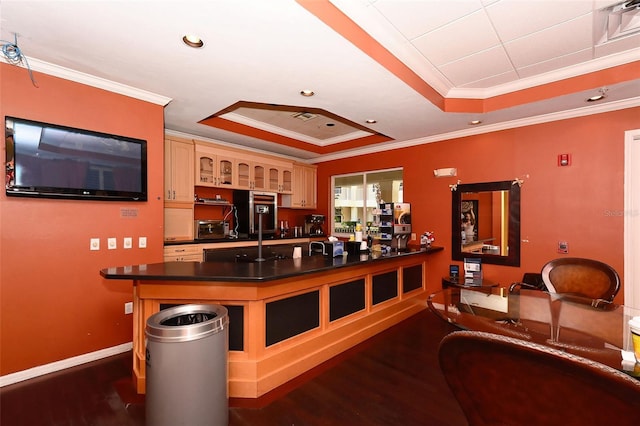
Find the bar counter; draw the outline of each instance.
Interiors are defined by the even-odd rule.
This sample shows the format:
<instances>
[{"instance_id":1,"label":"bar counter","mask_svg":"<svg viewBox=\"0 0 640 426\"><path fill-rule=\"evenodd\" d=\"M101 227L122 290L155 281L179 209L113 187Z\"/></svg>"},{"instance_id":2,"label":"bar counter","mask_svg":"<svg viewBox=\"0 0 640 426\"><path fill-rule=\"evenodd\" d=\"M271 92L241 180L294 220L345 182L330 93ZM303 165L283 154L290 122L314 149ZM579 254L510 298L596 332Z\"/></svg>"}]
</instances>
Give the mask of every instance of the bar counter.
<instances>
[{"instance_id":1,"label":"bar counter","mask_svg":"<svg viewBox=\"0 0 640 426\"><path fill-rule=\"evenodd\" d=\"M264 282L326 271L338 268L357 266L365 264L427 253L433 253L443 249L438 247L432 247L422 250L412 250L382 255L369 254L342 256L333 258L328 256L316 255L310 256L306 255L298 259L287 258L279 259L270 259L260 262L255 261L251 262L214 261L204 262L167 262L154 264L117 267L111 267L100 271L101 275L108 279L126 279L176 281L184 280L189 281L211 281L216 282L225 281Z\"/></svg>"},{"instance_id":2,"label":"bar counter","mask_svg":"<svg viewBox=\"0 0 640 426\"><path fill-rule=\"evenodd\" d=\"M229 396L233 399L247 398L256 399L338 354L424 309L427 297L426 278L429 255L442 251L439 246L426 249L395 253L381 256L356 255L333 258L321 255L305 256L299 259L271 259L260 262L213 261L207 262L174 262L107 268L99 271L105 279L131 280L133 284L133 370L135 386L139 393L145 393L145 326L148 318L161 310L178 304L197 303L222 304L229 311Z\"/></svg>"}]
</instances>

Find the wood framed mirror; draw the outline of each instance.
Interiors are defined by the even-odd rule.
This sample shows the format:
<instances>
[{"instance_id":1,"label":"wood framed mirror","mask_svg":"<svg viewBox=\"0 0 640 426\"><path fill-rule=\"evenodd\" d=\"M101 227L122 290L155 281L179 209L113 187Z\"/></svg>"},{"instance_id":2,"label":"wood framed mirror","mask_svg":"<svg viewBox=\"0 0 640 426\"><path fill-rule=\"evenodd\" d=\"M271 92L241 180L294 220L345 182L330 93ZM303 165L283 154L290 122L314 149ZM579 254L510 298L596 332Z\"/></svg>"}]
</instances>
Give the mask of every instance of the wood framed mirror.
<instances>
[{"instance_id":1,"label":"wood framed mirror","mask_svg":"<svg viewBox=\"0 0 640 426\"><path fill-rule=\"evenodd\" d=\"M462 261L466 258L481 258L483 263L511 266L520 266L520 200L521 180L452 185L452 259Z\"/></svg>"}]
</instances>

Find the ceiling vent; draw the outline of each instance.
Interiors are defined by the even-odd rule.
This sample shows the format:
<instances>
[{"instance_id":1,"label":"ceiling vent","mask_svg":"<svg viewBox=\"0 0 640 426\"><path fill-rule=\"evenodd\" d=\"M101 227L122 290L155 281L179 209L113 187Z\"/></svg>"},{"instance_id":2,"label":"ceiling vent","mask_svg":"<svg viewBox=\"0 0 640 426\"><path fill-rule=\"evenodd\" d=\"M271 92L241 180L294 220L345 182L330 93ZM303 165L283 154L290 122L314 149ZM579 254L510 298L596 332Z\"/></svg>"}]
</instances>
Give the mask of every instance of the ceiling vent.
<instances>
[{"instance_id":1,"label":"ceiling vent","mask_svg":"<svg viewBox=\"0 0 640 426\"><path fill-rule=\"evenodd\" d=\"M601 28L601 33L597 39L597 45L601 44L640 32L640 0L626 0L626 1L613 5L599 11L596 15L596 24L595 28Z\"/></svg>"},{"instance_id":2,"label":"ceiling vent","mask_svg":"<svg viewBox=\"0 0 640 426\"><path fill-rule=\"evenodd\" d=\"M305 122L316 118L317 116L318 115L307 112L300 112L292 115L294 119L295 118Z\"/></svg>"}]
</instances>

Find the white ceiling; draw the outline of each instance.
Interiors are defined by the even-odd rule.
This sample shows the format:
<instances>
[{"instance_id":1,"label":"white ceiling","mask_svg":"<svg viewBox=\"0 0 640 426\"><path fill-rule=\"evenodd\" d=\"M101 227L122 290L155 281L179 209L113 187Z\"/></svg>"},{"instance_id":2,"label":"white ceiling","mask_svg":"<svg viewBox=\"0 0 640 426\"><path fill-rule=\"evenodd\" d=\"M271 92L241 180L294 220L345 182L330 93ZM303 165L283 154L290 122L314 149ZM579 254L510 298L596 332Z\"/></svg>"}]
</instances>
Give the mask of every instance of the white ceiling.
<instances>
[{"instance_id":1,"label":"white ceiling","mask_svg":"<svg viewBox=\"0 0 640 426\"><path fill-rule=\"evenodd\" d=\"M332 28L335 16L321 20L303 6L310 0L286 0L48 1L4 0L0 1L0 37L6 45L18 33L18 45L33 69L163 104L167 102L164 124L169 131L291 156L309 161L318 161L571 116L640 105L640 79L606 85L606 99L589 105L584 100L603 86L584 87L577 93L560 94L550 89L542 99L484 112L444 112L414 87ZM606 35L607 13L600 10L619 1L591 0L331 0L332 4L444 98L487 99L624 64L640 63L640 33ZM291 128L271 114L232 111L222 117L249 126L280 134L301 142L284 145L212 127L198 122L240 102L282 105L327 112L326 120L338 117L391 138L388 142L341 151L345 126L333 126L343 134L332 138L322 120L309 120L310 126L322 127L322 139L299 127ZM186 33L197 33L206 43L199 51L185 46L180 39ZM633 14L622 25L640 28L640 14ZM300 97L301 89L313 89L314 97ZM484 123L472 128L467 122L477 118ZM362 137L363 132L354 128L353 137ZM376 124L365 124L366 119L377 119Z\"/></svg>"}]
</instances>

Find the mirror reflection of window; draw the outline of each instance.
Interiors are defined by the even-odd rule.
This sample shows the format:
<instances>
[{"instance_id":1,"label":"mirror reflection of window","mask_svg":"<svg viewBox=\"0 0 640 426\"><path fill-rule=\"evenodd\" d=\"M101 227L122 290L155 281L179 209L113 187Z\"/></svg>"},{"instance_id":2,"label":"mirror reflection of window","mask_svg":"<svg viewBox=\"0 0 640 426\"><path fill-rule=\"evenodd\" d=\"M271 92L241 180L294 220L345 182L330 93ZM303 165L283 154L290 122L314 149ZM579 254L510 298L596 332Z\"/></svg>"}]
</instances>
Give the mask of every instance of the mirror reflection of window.
<instances>
[{"instance_id":1,"label":"mirror reflection of window","mask_svg":"<svg viewBox=\"0 0 640 426\"><path fill-rule=\"evenodd\" d=\"M346 175L332 176L332 188L334 195L332 202L331 211L333 216L330 223L333 224L332 234L346 236L354 232L358 223L375 235L377 231L374 222L374 212L382 202L403 202L403 169L394 169Z\"/></svg>"}]
</instances>

